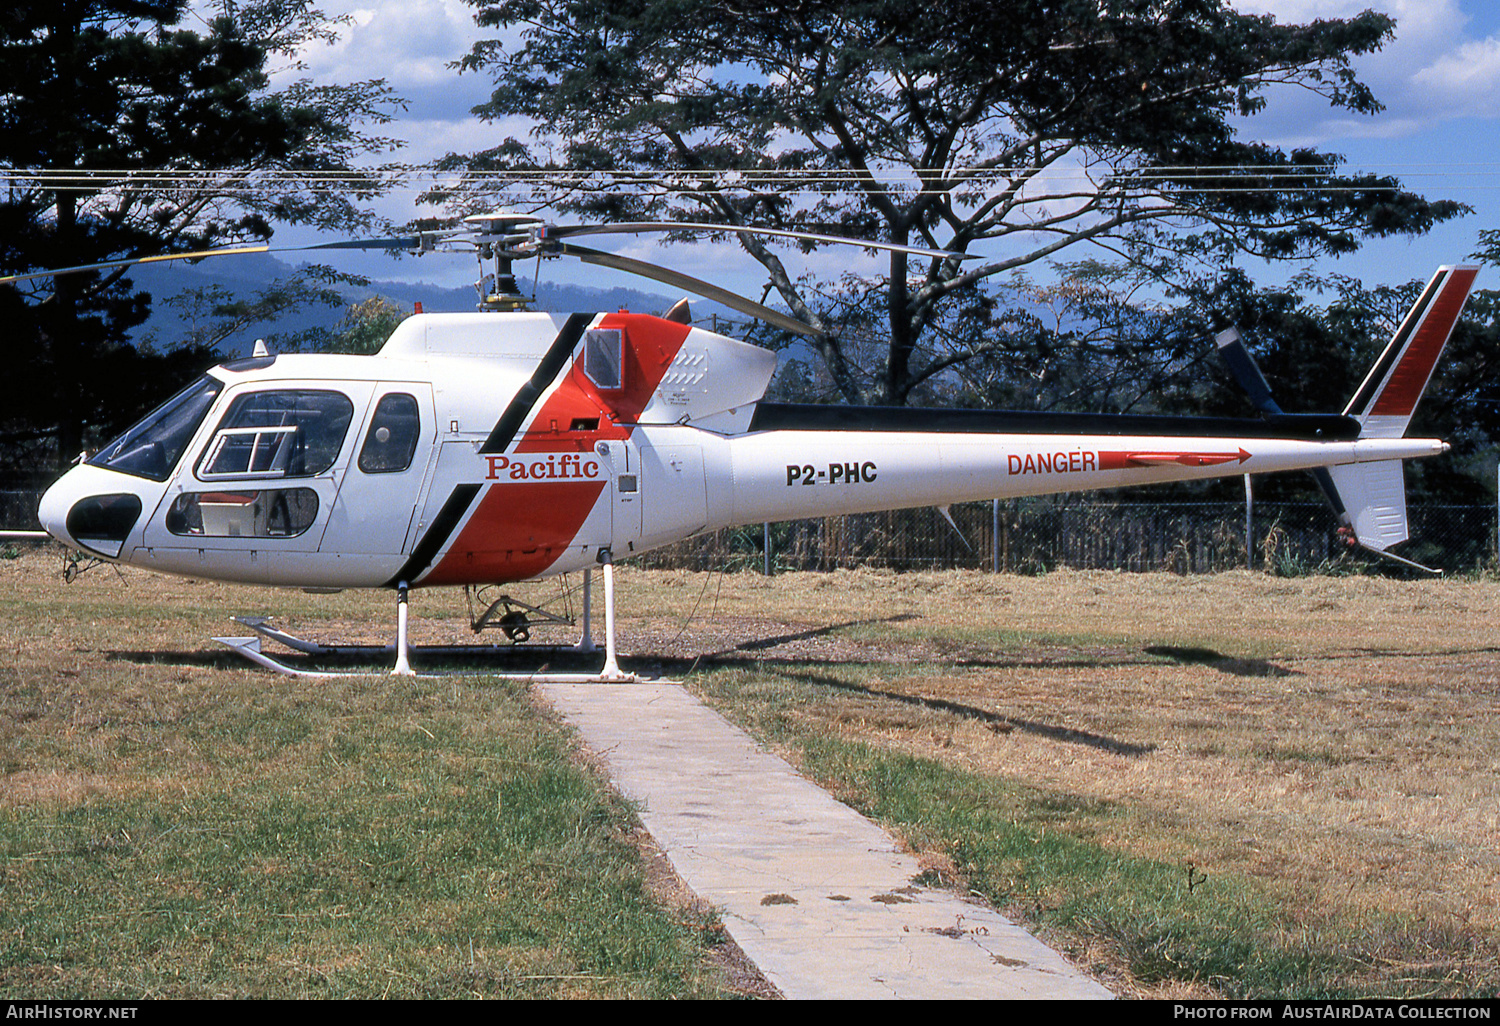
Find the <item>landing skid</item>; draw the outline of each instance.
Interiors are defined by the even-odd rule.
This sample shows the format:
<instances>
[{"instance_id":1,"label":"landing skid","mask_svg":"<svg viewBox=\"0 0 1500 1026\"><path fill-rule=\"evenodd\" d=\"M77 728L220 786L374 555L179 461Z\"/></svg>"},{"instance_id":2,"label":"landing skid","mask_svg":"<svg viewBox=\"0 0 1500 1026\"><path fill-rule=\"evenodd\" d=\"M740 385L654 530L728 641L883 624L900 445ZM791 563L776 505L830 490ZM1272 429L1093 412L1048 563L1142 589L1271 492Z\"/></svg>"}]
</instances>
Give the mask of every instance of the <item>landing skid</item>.
<instances>
[{"instance_id":1,"label":"landing skid","mask_svg":"<svg viewBox=\"0 0 1500 1026\"><path fill-rule=\"evenodd\" d=\"M375 658L383 656L394 656L398 648L394 642L383 645L324 644L298 637L271 627L267 617L235 616L232 620L254 631L263 638L274 641L304 655L340 658ZM510 655L524 650L514 644L463 644L459 645L409 645L409 653L418 655L459 656ZM550 653L574 652L579 653L594 650L581 644L572 646L560 645L526 645L524 651ZM233 640L214 638L217 642Z\"/></svg>"},{"instance_id":2,"label":"landing skid","mask_svg":"<svg viewBox=\"0 0 1500 1026\"><path fill-rule=\"evenodd\" d=\"M601 556L605 588L606 633L605 666L597 673L558 673L546 669L529 673L516 673L485 670L422 672L412 670L409 655L470 658L492 656L513 656L518 650L515 645L486 645L410 646L408 642L407 615L408 587L404 581L398 587L397 637L394 643L382 646L326 645L296 637L268 626L265 617L236 617L232 619L256 632L252 637L216 637L212 639L258 665L286 675L307 679L322 679L371 675L370 671L309 670L291 666L263 652L260 642L268 638L294 651L311 656L371 659L394 655L395 663L390 675L432 677L475 676L548 683L605 683L640 682L646 679L621 670L616 659L612 565L607 550ZM585 572L582 640L574 646L528 646L525 651L580 654L595 652L591 634L589 594L591 585L591 572Z\"/></svg>"},{"instance_id":3,"label":"landing skid","mask_svg":"<svg viewBox=\"0 0 1500 1026\"><path fill-rule=\"evenodd\" d=\"M502 672L480 669L440 671L410 671L399 675L420 678L472 676L541 683L643 683L654 679L622 671L612 675L601 673L564 673L546 670L529 673ZM302 669L280 661L262 650L262 636L247 637L213 637L213 641L224 645L255 664L284 675L305 679L324 679L358 677L386 674L395 676L397 671L343 671ZM471 657L488 652L514 654L513 646L423 646L415 650L423 654ZM376 656L393 652L395 647L325 646L302 642L319 651L310 654L335 655L352 658L367 653ZM281 640L281 632L270 631L268 635Z\"/></svg>"}]
</instances>

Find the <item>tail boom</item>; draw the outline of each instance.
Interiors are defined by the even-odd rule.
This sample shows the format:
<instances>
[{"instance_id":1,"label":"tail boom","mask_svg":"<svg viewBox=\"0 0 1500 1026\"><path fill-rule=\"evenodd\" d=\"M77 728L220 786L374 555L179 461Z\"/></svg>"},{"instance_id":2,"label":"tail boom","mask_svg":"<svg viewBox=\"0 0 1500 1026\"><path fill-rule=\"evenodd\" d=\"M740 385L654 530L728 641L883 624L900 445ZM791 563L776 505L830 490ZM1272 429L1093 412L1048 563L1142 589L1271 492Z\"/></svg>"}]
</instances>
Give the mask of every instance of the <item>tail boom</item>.
<instances>
[{"instance_id":1,"label":"tail boom","mask_svg":"<svg viewBox=\"0 0 1500 1026\"><path fill-rule=\"evenodd\" d=\"M1100 435L1058 436L927 433L889 433L874 437L854 431L770 431L724 440L732 487L724 492L723 525L822 516L987 499L1048 494L1417 458L1441 454L1447 445L1435 439L1367 439L1327 442L1293 439Z\"/></svg>"}]
</instances>

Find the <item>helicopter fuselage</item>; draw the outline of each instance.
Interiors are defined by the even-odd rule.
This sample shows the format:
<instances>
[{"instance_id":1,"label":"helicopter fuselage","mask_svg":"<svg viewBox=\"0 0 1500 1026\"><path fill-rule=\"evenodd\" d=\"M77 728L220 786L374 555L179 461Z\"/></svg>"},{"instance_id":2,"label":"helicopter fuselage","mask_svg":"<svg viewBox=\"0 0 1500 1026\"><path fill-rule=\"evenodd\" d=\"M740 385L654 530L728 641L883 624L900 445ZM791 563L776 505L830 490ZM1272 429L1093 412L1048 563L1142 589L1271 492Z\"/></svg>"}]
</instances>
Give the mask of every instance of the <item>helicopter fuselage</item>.
<instances>
[{"instance_id":1,"label":"helicopter fuselage","mask_svg":"<svg viewBox=\"0 0 1500 1026\"><path fill-rule=\"evenodd\" d=\"M230 362L215 369L60 480L43 498L40 519L54 538L110 560L188 577L322 589L503 583L587 568L724 526L993 498L1404 459L1445 451L1440 440L1372 437L1349 415L1242 419L1084 416L790 406L763 402L776 354L676 320L629 313L557 315L515 312L417 315L407 319L376 356L283 355Z\"/></svg>"}]
</instances>

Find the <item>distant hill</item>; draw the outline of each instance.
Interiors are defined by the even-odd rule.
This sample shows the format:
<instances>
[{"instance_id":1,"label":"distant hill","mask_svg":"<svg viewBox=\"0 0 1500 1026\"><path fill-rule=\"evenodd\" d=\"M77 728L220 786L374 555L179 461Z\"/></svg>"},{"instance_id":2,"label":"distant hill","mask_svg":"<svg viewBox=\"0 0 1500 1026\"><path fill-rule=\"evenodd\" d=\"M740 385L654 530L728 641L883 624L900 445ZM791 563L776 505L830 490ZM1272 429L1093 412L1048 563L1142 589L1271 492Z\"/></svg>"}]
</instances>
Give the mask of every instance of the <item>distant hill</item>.
<instances>
[{"instance_id":1,"label":"distant hill","mask_svg":"<svg viewBox=\"0 0 1500 1026\"><path fill-rule=\"evenodd\" d=\"M167 300L189 289L219 285L235 295L247 297L276 280L291 275L298 268L266 253L190 264L182 262L132 267L130 274L136 288L152 294L152 316L132 334L137 343L149 341L161 348L169 348L184 337L191 325ZM373 281L366 287L341 289L347 302L337 307L312 307L248 329L229 343L230 356L247 354L256 338L319 327L334 328L344 316L347 306L379 295L408 310L420 302L425 313L475 311L478 297L472 287L452 288L393 279ZM625 288L602 289L542 281L537 293L537 309L562 312L612 311L620 309L651 313L665 312L680 298ZM692 302L695 317L730 314L724 307L701 300ZM404 264L392 263L393 274L399 272Z\"/></svg>"}]
</instances>

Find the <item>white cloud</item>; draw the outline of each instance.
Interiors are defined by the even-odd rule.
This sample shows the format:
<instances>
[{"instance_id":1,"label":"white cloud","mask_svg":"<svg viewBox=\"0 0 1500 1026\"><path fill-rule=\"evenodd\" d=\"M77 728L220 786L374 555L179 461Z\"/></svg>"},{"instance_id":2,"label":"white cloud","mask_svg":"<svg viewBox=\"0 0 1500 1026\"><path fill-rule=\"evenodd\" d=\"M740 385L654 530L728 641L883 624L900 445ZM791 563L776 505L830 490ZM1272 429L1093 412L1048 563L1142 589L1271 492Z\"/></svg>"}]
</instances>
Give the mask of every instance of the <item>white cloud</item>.
<instances>
[{"instance_id":1,"label":"white cloud","mask_svg":"<svg viewBox=\"0 0 1500 1026\"><path fill-rule=\"evenodd\" d=\"M1396 37L1378 52L1353 62L1360 79L1370 86L1386 110L1373 117L1351 115L1331 109L1315 97L1270 94L1272 102L1265 114L1254 119L1255 135L1272 135L1280 145L1315 145L1342 138L1400 138L1431 128L1435 122L1457 117L1493 118L1500 115L1497 91L1500 87L1500 38L1473 39L1466 30L1472 20L1462 9L1478 0L1389 0L1376 6L1396 19ZM1249 0L1235 5L1240 11L1271 14L1286 23L1354 16L1369 5L1363 0Z\"/></svg>"},{"instance_id":2,"label":"white cloud","mask_svg":"<svg viewBox=\"0 0 1500 1026\"><path fill-rule=\"evenodd\" d=\"M301 54L316 78L331 75L383 75L398 72L420 78L430 73L429 67L457 59L469 46L476 30L470 15L471 9L456 0L383 0L373 5L351 10L327 9L332 16L347 15L351 21L340 30L339 38L332 44L312 43Z\"/></svg>"},{"instance_id":3,"label":"white cloud","mask_svg":"<svg viewBox=\"0 0 1500 1026\"><path fill-rule=\"evenodd\" d=\"M1441 98L1451 113L1465 116L1494 117L1500 114L1497 93L1500 88L1500 39L1492 36L1483 40L1464 43L1456 51L1445 54L1415 74L1412 81L1436 98Z\"/></svg>"},{"instance_id":4,"label":"white cloud","mask_svg":"<svg viewBox=\"0 0 1500 1026\"><path fill-rule=\"evenodd\" d=\"M410 101L409 117L412 122L467 118L472 107L488 98L488 83L482 74L460 74L451 65L465 55L481 35L472 18L473 9L459 0L379 0L353 9L325 6L328 15L350 17L333 43L312 42L298 55L305 68L283 71L281 79L306 77L320 83L345 83L384 78L393 90ZM439 155L423 152L416 159ZM405 119L397 129L405 131Z\"/></svg>"}]
</instances>

